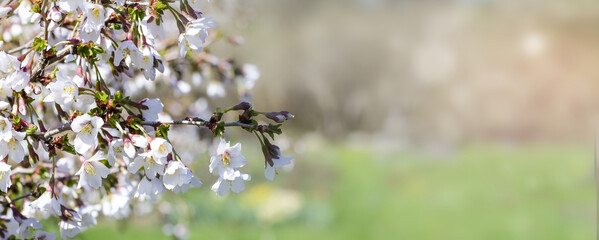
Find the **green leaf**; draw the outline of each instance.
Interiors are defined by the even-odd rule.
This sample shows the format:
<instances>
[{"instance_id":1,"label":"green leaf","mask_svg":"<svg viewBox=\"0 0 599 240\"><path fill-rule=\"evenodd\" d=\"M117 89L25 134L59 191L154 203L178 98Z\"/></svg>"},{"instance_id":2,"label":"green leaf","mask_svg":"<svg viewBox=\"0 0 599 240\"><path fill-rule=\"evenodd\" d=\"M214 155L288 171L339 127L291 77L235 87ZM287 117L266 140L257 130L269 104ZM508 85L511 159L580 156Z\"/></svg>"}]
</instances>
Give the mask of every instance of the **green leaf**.
<instances>
[{"instance_id":1,"label":"green leaf","mask_svg":"<svg viewBox=\"0 0 599 240\"><path fill-rule=\"evenodd\" d=\"M102 103L106 103L108 99L109 95L105 93L100 91L96 93L96 99L102 102Z\"/></svg>"},{"instance_id":2,"label":"green leaf","mask_svg":"<svg viewBox=\"0 0 599 240\"><path fill-rule=\"evenodd\" d=\"M44 40L38 37L37 36L34 40L32 47L34 51L41 52L47 47L47 42Z\"/></svg>"},{"instance_id":3,"label":"green leaf","mask_svg":"<svg viewBox=\"0 0 599 240\"><path fill-rule=\"evenodd\" d=\"M37 131L38 127L35 125L31 125L27 127L26 132L27 135L32 135Z\"/></svg>"},{"instance_id":4,"label":"green leaf","mask_svg":"<svg viewBox=\"0 0 599 240\"><path fill-rule=\"evenodd\" d=\"M158 11L164 10L168 8L168 4L161 1L157 3L156 4L154 8L157 12Z\"/></svg>"},{"instance_id":5,"label":"green leaf","mask_svg":"<svg viewBox=\"0 0 599 240\"><path fill-rule=\"evenodd\" d=\"M20 123L20 119L21 120L19 116L14 116L12 122L13 124L17 125Z\"/></svg>"},{"instance_id":6,"label":"green leaf","mask_svg":"<svg viewBox=\"0 0 599 240\"><path fill-rule=\"evenodd\" d=\"M117 91L114 95L113 97L115 102L117 102L121 100L123 96L123 95L121 91Z\"/></svg>"},{"instance_id":7,"label":"green leaf","mask_svg":"<svg viewBox=\"0 0 599 240\"><path fill-rule=\"evenodd\" d=\"M157 137L161 137L166 138L168 137L168 133L170 126L170 124L163 124L158 127L156 134Z\"/></svg>"},{"instance_id":8,"label":"green leaf","mask_svg":"<svg viewBox=\"0 0 599 240\"><path fill-rule=\"evenodd\" d=\"M79 45L77 48L77 54L87 58L93 55L93 52L88 46L84 45Z\"/></svg>"},{"instance_id":9,"label":"green leaf","mask_svg":"<svg viewBox=\"0 0 599 240\"><path fill-rule=\"evenodd\" d=\"M222 136L224 132L225 127L225 123L223 122L219 122L214 130L214 137Z\"/></svg>"},{"instance_id":10,"label":"green leaf","mask_svg":"<svg viewBox=\"0 0 599 240\"><path fill-rule=\"evenodd\" d=\"M39 195L42 195L47 189L44 187L40 187L37 192L38 192Z\"/></svg>"},{"instance_id":11,"label":"green leaf","mask_svg":"<svg viewBox=\"0 0 599 240\"><path fill-rule=\"evenodd\" d=\"M63 143L62 141L63 148L62 150L69 153L76 155L78 155L77 154L73 146L69 144L68 137L65 135L63 138Z\"/></svg>"}]
</instances>

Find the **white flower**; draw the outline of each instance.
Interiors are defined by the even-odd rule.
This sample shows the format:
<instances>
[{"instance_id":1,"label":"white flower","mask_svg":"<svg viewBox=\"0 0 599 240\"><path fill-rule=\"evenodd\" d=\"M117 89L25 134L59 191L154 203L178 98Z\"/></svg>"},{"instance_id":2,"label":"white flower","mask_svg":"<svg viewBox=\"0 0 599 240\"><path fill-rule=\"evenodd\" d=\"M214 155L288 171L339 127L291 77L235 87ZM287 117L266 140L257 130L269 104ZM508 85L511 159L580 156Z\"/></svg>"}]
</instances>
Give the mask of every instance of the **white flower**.
<instances>
[{"instance_id":1,"label":"white flower","mask_svg":"<svg viewBox=\"0 0 599 240\"><path fill-rule=\"evenodd\" d=\"M71 158L63 157L65 158L60 158L56 163L56 171L66 174L73 174L75 173L74 168L75 170L75 160Z\"/></svg>"},{"instance_id":2,"label":"white flower","mask_svg":"<svg viewBox=\"0 0 599 240\"><path fill-rule=\"evenodd\" d=\"M71 126L72 130L77 133L74 141L74 145L75 149L78 153L83 154L89 150L93 146L97 145L98 143L97 135L104 122L101 118L96 116L92 117L88 114L84 114L73 119Z\"/></svg>"},{"instance_id":3,"label":"white flower","mask_svg":"<svg viewBox=\"0 0 599 240\"><path fill-rule=\"evenodd\" d=\"M75 82L70 79L59 71L56 73L57 81L49 83L47 87L51 92L44 100L44 102L55 102L59 104L64 110L69 109L71 105L75 100L75 98L79 95L78 91L78 87Z\"/></svg>"},{"instance_id":4,"label":"white flower","mask_svg":"<svg viewBox=\"0 0 599 240\"><path fill-rule=\"evenodd\" d=\"M279 168L287 165L290 164L293 157L282 157L279 153L280 158L272 158L273 164L271 167L269 163L266 163L266 166L264 171L265 175L266 178L271 181L274 180L275 172L276 168Z\"/></svg>"},{"instance_id":5,"label":"white flower","mask_svg":"<svg viewBox=\"0 0 599 240\"><path fill-rule=\"evenodd\" d=\"M89 31L83 30L79 32L79 34L80 38L86 43L91 41L92 42L97 44L101 43L102 38L101 37L101 31L95 31L93 30Z\"/></svg>"},{"instance_id":6,"label":"white flower","mask_svg":"<svg viewBox=\"0 0 599 240\"><path fill-rule=\"evenodd\" d=\"M24 219L21 223L18 230L18 234L21 235L22 238L27 238L31 230L36 229L38 229L42 227L42 225L37 219L33 218L26 218L28 219Z\"/></svg>"},{"instance_id":7,"label":"white flower","mask_svg":"<svg viewBox=\"0 0 599 240\"><path fill-rule=\"evenodd\" d=\"M233 174L233 179L231 180L224 179L223 177L219 177L219 178L212 187L212 191L216 192L217 193L221 196L225 196L229 191L230 190L236 193L238 193L244 190L245 188L245 181L247 181L251 180L251 178L249 174L243 174L236 170Z\"/></svg>"},{"instance_id":8,"label":"white flower","mask_svg":"<svg viewBox=\"0 0 599 240\"><path fill-rule=\"evenodd\" d=\"M129 177L123 174L117 176L118 180L117 186L111 189L109 194L105 195L101 202L102 206L102 213L106 216L110 216L119 219L129 216L131 209L129 204L137 187L137 182L132 181Z\"/></svg>"},{"instance_id":9,"label":"white flower","mask_svg":"<svg viewBox=\"0 0 599 240\"><path fill-rule=\"evenodd\" d=\"M236 176L234 175L236 171L235 169L242 167L247 163L247 159L241 154L241 145L239 142L232 147L230 147L230 143L223 140L222 139L217 148L216 155L213 155L210 160L209 169L212 174L216 170L221 177L227 180L233 180Z\"/></svg>"},{"instance_id":10,"label":"white flower","mask_svg":"<svg viewBox=\"0 0 599 240\"><path fill-rule=\"evenodd\" d=\"M145 78L149 80L154 80L156 76L156 74L154 68L154 56L151 50L147 47L145 47L144 49L143 47L141 58L139 64L135 66L142 70L143 73Z\"/></svg>"},{"instance_id":11,"label":"white flower","mask_svg":"<svg viewBox=\"0 0 599 240\"><path fill-rule=\"evenodd\" d=\"M164 188L160 180L156 178L154 178L150 181L145 177L143 177L139 184L136 192L134 196L134 197L138 198L142 201L145 201L147 199L154 201L160 193L164 192Z\"/></svg>"},{"instance_id":12,"label":"white flower","mask_svg":"<svg viewBox=\"0 0 599 240\"><path fill-rule=\"evenodd\" d=\"M140 101L141 104L148 107L148 109L142 109L142 114L144 119L148 121L157 121L158 119L158 114L162 112L163 110L163 106L164 106L160 100L161 99L156 98L152 99L145 98Z\"/></svg>"},{"instance_id":13,"label":"white flower","mask_svg":"<svg viewBox=\"0 0 599 240\"><path fill-rule=\"evenodd\" d=\"M110 144L108 152L108 161L111 166L114 166L117 157L121 157L127 163L129 163L129 159L126 154L125 152L123 139L113 139L110 143Z\"/></svg>"},{"instance_id":14,"label":"white flower","mask_svg":"<svg viewBox=\"0 0 599 240\"><path fill-rule=\"evenodd\" d=\"M185 57L186 54L190 49L197 52L201 52L203 49L203 45L204 43L200 37L196 35L191 35L184 33L185 34L180 34L178 39L179 43L179 54L181 58Z\"/></svg>"},{"instance_id":15,"label":"white flower","mask_svg":"<svg viewBox=\"0 0 599 240\"><path fill-rule=\"evenodd\" d=\"M126 217L130 214L131 209L130 209L129 205L131 198L128 196L121 194L114 194L114 193L107 196L102 199L102 213L106 216L110 216L118 219Z\"/></svg>"},{"instance_id":16,"label":"white flower","mask_svg":"<svg viewBox=\"0 0 599 240\"><path fill-rule=\"evenodd\" d=\"M76 204L75 201L76 196L77 194L75 190L74 189L67 186L62 186L64 187L60 188L60 195L57 195L57 199L58 198L60 203L66 206L71 206Z\"/></svg>"},{"instance_id":17,"label":"white flower","mask_svg":"<svg viewBox=\"0 0 599 240\"><path fill-rule=\"evenodd\" d=\"M61 237L62 239L71 238L75 237L77 234L81 232L81 217L78 213L74 211L70 211L70 212L73 216L69 219L60 221L59 225Z\"/></svg>"},{"instance_id":18,"label":"white flower","mask_svg":"<svg viewBox=\"0 0 599 240\"><path fill-rule=\"evenodd\" d=\"M163 175L164 171L164 164L166 164L166 159L159 158L155 158L151 152L146 152L138 155L134 160L128 167L129 172L133 173L137 172L138 169L143 166L144 167L146 176L150 177L154 177L156 174Z\"/></svg>"},{"instance_id":19,"label":"white flower","mask_svg":"<svg viewBox=\"0 0 599 240\"><path fill-rule=\"evenodd\" d=\"M12 209L9 208L7 211L7 216L8 220L4 222L6 229L8 235L3 239L7 239L12 235L16 236L19 235L18 232L19 228L19 224L14 218L12 214Z\"/></svg>"},{"instance_id":20,"label":"white flower","mask_svg":"<svg viewBox=\"0 0 599 240\"><path fill-rule=\"evenodd\" d=\"M6 109L9 105L7 101L6 101L8 97L12 97L12 87L10 82L5 79L0 79L0 102L1 102L8 106L1 107L4 109Z\"/></svg>"},{"instance_id":21,"label":"white flower","mask_svg":"<svg viewBox=\"0 0 599 240\"><path fill-rule=\"evenodd\" d=\"M61 216L61 208L60 204L57 199L50 191L45 191L39 198L32 202L31 203L31 207L41 212L43 218L46 218L52 215L57 216Z\"/></svg>"},{"instance_id":22,"label":"white flower","mask_svg":"<svg viewBox=\"0 0 599 240\"><path fill-rule=\"evenodd\" d=\"M124 138L123 141L123 149L125 153L129 158L133 158L135 157L137 153L135 147L135 145L130 138Z\"/></svg>"},{"instance_id":23,"label":"white flower","mask_svg":"<svg viewBox=\"0 0 599 240\"><path fill-rule=\"evenodd\" d=\"M85 11L84 15L86 19L82 26L83 31L88 32L97 31L95 32L100 31L104 24L105 17L104 12L104 8L100 5L90 3L86 3L88 4L85 4Z\"/></svg>"},{"instance_id":24,"label":"white flower","mask_svg":"<svg viewBox=\"0 0 599 240\"><path fill-rule=\"evenodd\" d=\"M164 139L162 138L154 138L150 143L151 152L156 159L163 159L165 163L168 155L172 152L172 145Z\"/></svg>"},{"instance_id":25,"label":"white flower","mask_svg":"<svg viewBox=\"0 0 599 240\"><path fill-rule=\"evenodd\" d=\"M55 233L49 233L41 230L37 230L34 239L37 240L55 240L57 236L57 234Z\"/></svg>"},{"instance_id":26,"label":"white flower","mask_svg":"<svg viewBox=\"0 0 599 240\"><path fill-rule=\"evenodd\" d=\"M142 53L137 47L131 40L127 40L123 42L122 42L115 51L114 62L113 62L115 66L121 65L120 64L120 62L128 56L130 57L133 65L138 65L140 64L143 57Z\"/></svg>"},{"instance_id":27,"label":"white flower","mask_svg":"<svg viewBox=\"0 0 599 240\"><path fill-rule=\"evenodd\" d=\"M151 16L146 16L141 23L142 30L146 38L153 40L158 39L163 39L165 36L164 27L163 23L158 21L158 19Z\"/></svg>"},{"instance_id":28,"label":"white flower","mask_svg":"<svg viewBox=\"0 0 599 240\"><path fill-rule=\"evenodd\" d=\"M9 141L0 141L0 158L4 158L8 154L9 159L10 159L19 164L23 159L25 155L25 147L26 141L24 140L26 133L22 132L19 132L12 130L12 135Z\"/></svg>"},{"instance_id":29,"label":"white flower","mask_svg":"<svg viewBox=\"0 0 599 240\"><path fill-rule=\"evenodd\" d=\"M175 186L173 190L172 191L176 193L183 192L181 193L186 193L188 190L190 186L199 187L203 186L202 185L202 182L195 178L191 172L191 171L188 170L188 175L191 175L191 178L188 184L184 184L179 186Z\"/></svg>"},{"instance_id":30,"label":"white flower","mask_svg":"<svg viewBox=\"0 0 599 240\"><path fill-rule=\"evenodd\" d=\"M85 205L87 206L80 207L78 211L80 213L81 217L81 230L84 230L97 224L98 211L99 212L102 206L98 205Z\"/></svg>"},{"instance_id":31,"label":"white flower","mask_svg":"<svg viewBox=\"0 0 599 240\"><path fill-rule=\"evenodd\" d=\"M0 117L0 140L7 141L9 141L12 137L12 124L8 119L4 117Z\"/></svg>"},{"instance_id":32,"label":"white flower","mask_svg":"<svg viewBox=\"0 0 599 240\"><path fill-rule=\"evenodd\" d=\"M3 162L0 162L0 190L6 193L8 188L10 187L12 183L11 180L10 176L11 174L11 166Z\"/></svg>"},{"instance_id":33,"label":"white flower","mask_svg":"<svg viewBox=\"0 0 599 240\"><path fill-rule=\"evenodd\" d=\"M165 173L163 177L163 182L166 189L171 190L178 186L182 186L186 184L189 184L193 176L190 171L184 164L179 161L170 161L166 168Z\"/></svg>"},{"instance_id":34,"label":"white flower","mask_svg":"<svg viewBox=\"0 0 599 240\"><path fill-rule=\"evenodd\" d=\"M15 57L6 53L7 52L1 51L0 52L0 71L4 72L5 73L10 73L17 70L18 69L20 69L21 62Z\"/></svg>"},{"instance_id":35,"label":"white flower","mask_svg":"<svg viewBox=\"0 0 599 240\"><path fill-rule=\"evenodd\" d=\"M21 69L11 72L6 79L6 80L10 85L12 89L18 92L19 91L23 90L25 87L29 82L30 76L29 72L26 72Z\"/></svg>"},{"instance_id":36,"label":"white flower","mask_svg":"<svg viewBox=\"0 0 599 240\"><path fill-rule=\"evenodd\" d=\"M76 9L84 10L86 2L85 1L77 0L60 0L58 3L59 7L62 9L63 9L68 12L73 12L78 10Z\"/></svg>"},{"instance_id":37,"label":"white flower","mask_svg":"<svg viewBox=\"0 0 599 240\"><path fill-rule=\"evenodd\" d=\"M78 184L78 188L85 186L89 186L93 188L98 189L102 184L102 178L106 178L111 171L103 164L98 160L106 159L102 151L98 151L95 155L88 159L83 162L81 167L76 174L80 176L80 179Z\"/></svg>"},{"instance_id":38,"label":"white flower","mask_svg":"<svg viewBox=\"0 0 599 240\"><path fill-rule=\"evenodd\" d=\"M187 25L185 33L179 35L178 42L179 40L179 53L180 57L184 57L189 49L197 52L203 51L203 46L208 35L208 29L213 27L217 24L209 18L201 18L191 22L191 23Z\"/></svg>"},{"instance_id":39,"label":"white flower","mask_svg":"<svg viewBox=\"0 0 599 240\"><path fill-rule=\"evenodd\" d=\"M13 8L6 6L2 6L4 7L0 7L0 19L2 19L8 17L11 12L13 12Z\"/></svg>"},{"instance_id":40,"label":"white flower","mask_svg":"<svg viewBox=\"0 0 599 240\"><path fill-rule=\"evenodd\" d=\"M97 107L97 105L94 96L88 95L79 95L75 100L73 107L74 109L79 111L83 113L87 113L88 112L92 109Z\"/></svg>"},{"instance_id":41,"label":"white flower","mask_svg":"<svg viewBox=\"0 0 599 240\"><path fill-rule=\"evenodd\" d=\"M147 147L148 143L148 142L147 138L141 135L130 134L130 138L134 146L141 148L143 148Z\"/></svg>"},{"instance_id":42,"label":"white flower","mask_svg":"<svg viewBox=\"0 0 599 240\"><path fill-rule=\"evenodd\" d=\"M186 34L189 35L193 35L197 36L202 40L200 41L205 42L205 40L208 35L208 29L213 27L217 24L209 18L201 18L191 22L186 29Z\"/></svg>"}]
</instances>

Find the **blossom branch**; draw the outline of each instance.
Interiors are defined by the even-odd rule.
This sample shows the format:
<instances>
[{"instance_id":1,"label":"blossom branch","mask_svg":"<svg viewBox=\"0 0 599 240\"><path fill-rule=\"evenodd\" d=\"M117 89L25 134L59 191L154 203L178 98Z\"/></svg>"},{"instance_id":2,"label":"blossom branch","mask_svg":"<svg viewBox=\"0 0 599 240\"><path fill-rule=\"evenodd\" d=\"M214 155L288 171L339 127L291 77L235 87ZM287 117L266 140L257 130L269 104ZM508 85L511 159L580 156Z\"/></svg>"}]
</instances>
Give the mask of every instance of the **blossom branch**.
<instances>
[{"instance_id":1,"label":"blossom branch","mask_svg":"<svg viewBox=\"0 0 599 240\"><path fill-rule=\"evenodd\" d=\"M38 61L37 62L35 66L33 67L31 76L32 79L36 79L40 77L43 73L46 67L60 60L70 54L73 54L75 51L75 46L67 46L56 53L56 55L51 56L47 58L44 56Z\"/></svg>"},{"instance_id":2,"label":"blossom branch","mask_svg":"<svg viewBox=\"0 0 599 240\"><path fill-rule=\"evenodd\" d=\"M194 125L200 127L210 128L210 122L201 120L189 120L190 118L177 120L167 121L142 121L140 124L148 126L158 126L163 124L182 125ZM57 128L45 132L37 133L30 135L35 138L40 140L48 138L59 134L63 132L71 130L71 126L69 122ZM237 121L235 122L230 122L224 123L224 127L242 127L260 131L261 125L256 125L248 124ZM111 127L107 123L104 127Z\"/></svg>"}]
</instances>

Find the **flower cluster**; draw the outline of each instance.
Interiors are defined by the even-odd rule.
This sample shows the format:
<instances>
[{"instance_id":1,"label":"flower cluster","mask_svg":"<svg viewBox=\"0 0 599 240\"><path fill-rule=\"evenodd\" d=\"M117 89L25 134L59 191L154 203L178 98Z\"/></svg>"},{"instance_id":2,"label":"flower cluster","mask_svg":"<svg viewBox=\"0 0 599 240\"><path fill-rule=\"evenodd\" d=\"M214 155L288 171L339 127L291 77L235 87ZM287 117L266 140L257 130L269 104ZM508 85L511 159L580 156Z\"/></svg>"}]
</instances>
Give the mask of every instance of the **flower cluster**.
<instances>
[{"instance_id":1,"label":"flower cluster","mask_svg":"<svg viewBox=\"0 0 599 240\"><path fill-rule=\"evenodd\" d=\"M155 203L164 192L185 193L192 187L201 187L202 183L193 170L195 153L177 152L177 146L171 139L171 128L187 126L211 131L213 139L219 139L212 152L208 168L202 169L219 176L210 189L220 196L243 191L251 176L241 170L249 161L242 155L240 143L232 144L224 139L227 128L238 127L256 136L264 154L264 172L266 179L273 180L277 168L290 164L292 157L282 157L279 147L271 143L281 131L282 123L294 117L289 112L263 112L255 110L249 102L249 93L260 75L254 64L237 65L232 59L223 60L205 51L221 34L211 33L217 24L199 10L207 1L192 0L106 1L76 0L22 0L0 7L0 16L6 23L0 43L0 239L40 239L71 238L95 224L101 215L118 219L125 218L132 214L132 204L143 202ZM175 94L199 94L196 89L206 89L203 94L213 98L226 96L228 85L236 83L241 103L227 109L210 111L206 99L200 98L190 108L188 114L181 111L170 114L185 116L177 121L167 112L161 99L137 97L150 91L165 95L163 86L170 86ZM60 234L44 232L41 219L58 218ZM224 121L236 117L235 121Z\"/></svg>"}]
</instances>

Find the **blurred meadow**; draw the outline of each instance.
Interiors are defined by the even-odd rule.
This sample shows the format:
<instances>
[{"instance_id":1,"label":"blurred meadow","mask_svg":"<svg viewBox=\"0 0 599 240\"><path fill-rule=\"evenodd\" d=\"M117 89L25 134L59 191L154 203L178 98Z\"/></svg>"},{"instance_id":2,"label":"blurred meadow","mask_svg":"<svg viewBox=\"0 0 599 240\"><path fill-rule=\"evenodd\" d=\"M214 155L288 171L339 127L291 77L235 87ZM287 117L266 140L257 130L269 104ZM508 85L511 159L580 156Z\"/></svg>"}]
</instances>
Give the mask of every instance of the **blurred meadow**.
<instances>
[{"instance_id":1,"label":"blurred meadow","mask_svg":"<svg viewBox=\"0 0 599 240\"><path fill-rule=\"evenodd\" d=\"M258 65L261 75L254 88L252 102L259 110L290 110L296 117L285 125L286 134L277 140L285 155L295 156L293 169L280 171L274 182L265 181L262 171L262 156L253 136L242 132L231 132L230 139L243 143L252 179L244 192L220 198L209 189L215 179L207 171L208 155L197 156L195 172L205 185L182 195L168 195L169 203L153 207L141 204L134 213L150 213L130 220L104 221L80 235L80 239L165 239L169 233L176 232L191 239L561 239L592 239L596 233L596 199L594 169L594 138L597 133L599 79L599 1L589 0L400 0L340 0L318 1L217 0L207 4L206 13L215 17L223 33L243 36L244 44L235 48L224 42L217 42L208 50ZM183 96L164 108L175 116L179 106L196 101L193 96ZM227 106L236 103L235 99L209 101L212 106ZM234 96L236 89L227 89Z\"/></svg>"}]
</instances>

